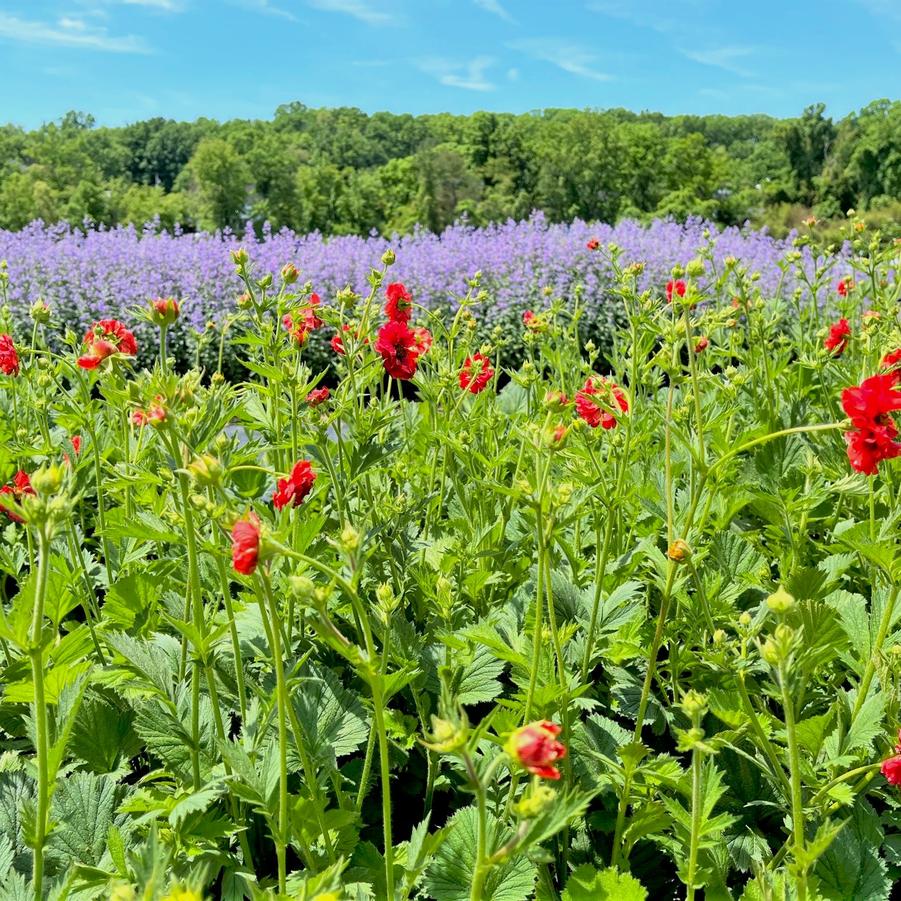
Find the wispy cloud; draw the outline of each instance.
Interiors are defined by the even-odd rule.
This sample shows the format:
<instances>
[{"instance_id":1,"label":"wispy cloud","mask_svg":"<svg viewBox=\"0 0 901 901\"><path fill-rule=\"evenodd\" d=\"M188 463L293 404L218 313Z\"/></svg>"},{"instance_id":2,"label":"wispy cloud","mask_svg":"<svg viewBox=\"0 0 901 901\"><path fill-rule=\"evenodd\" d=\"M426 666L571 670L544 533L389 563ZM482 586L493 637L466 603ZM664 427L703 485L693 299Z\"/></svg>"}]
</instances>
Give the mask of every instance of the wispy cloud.
<instances>
[{"instance_id":1,"label":"wispy cloud","mask_svg":"<svg viewBox=\"0 0 901 901\"><path fill-rule=\"evenodd\" d=\"M753 77L754 73L739 63L742 59L758 54L756 48L744 46L725 46L706 50L681 50L680 52L689 59L702 64L719 68L741 77Z\"/></svg>"},{"instance_id":2,"label":"wispy cloud","mask_svg":"<svg viewBox=\"0 0 901 901\"><path fill-rule=\"evenodd\" d=\"M128 6L136 6L152 8L168 12L180 12L184 10L184 3L179 0L118 0L118 2Z\"/></svg>"},{"instance_id":3,"label":"wispy cloud","mask_svg":"<svg viewBox=\"0 0 901 901\"><path fill-rule=\"evenodd\" d=\"M0 13L0 38L19 43L69 47L119 53L150 53L149 49L140 37L133 35L114 36L110 34L106 28L87 24L83 19L68 17L61 18L54 23L50 22L23 19L18 17Z\"/></svg>"},{"instance_id":4,"label":"wispy cloud","mask_svg":"<svg viewBox=\"0 0 901 901\"><path fill-rule=\"evenodd\" d=\"M495 89L496 85L486 79L485 73L488 68L494 64L495 59L485 56L481 56L469 61L461 63L438 58L429 58L418 61L418 67L424 72L436 78L439 83L447 86L476 91L490 91Z\"/></svg>"},{"instance_id":5,"label":"wispy cloud","mask_svg":"<svg viewBox=\"0 0 901 901\"><path fill-rule=\"evenodd\" d=\"M293 22L298 21L297 15L285 9L274 5L268 0L228 0L234 5L265 15L273 16L286 19Z\"/></svg>"},{"instance_id":6,"label":"wispy cloud","mask_svg":"<svg viewBox=\"0 0 901 901\"><path fill-rule=\"evenodd\" d=\"M536 38L515 41L508 44L510 48L522 52L534 59L549 63L573 75L601 82L613 80L613 76L596 68L597 56L576 43L561 39Z\"/></svg>"},{"instance_id":7,"label":"wispy cloud","mask_svg":"<svg viewBox=\"0 0 901 901\"><path fill-rule=\"evenodd\" d=\"M394 17L383 11L377 9L362 0L309 0L309 4L314 8L326 11L346 14L369 25L385 25L395 21Z\"/></svg>"},{"instance_id":8,"label":"wispy cloud","mask_svg":"<svg viewBox=\"0 0 901 901\"><path fill-rule=\"evenodd\" d=\"M502 5L499 0L474 0L475 4L484 10L499 17L504 20L509 22L514 23L515 19Z\"/></svg>"}]
</instances>

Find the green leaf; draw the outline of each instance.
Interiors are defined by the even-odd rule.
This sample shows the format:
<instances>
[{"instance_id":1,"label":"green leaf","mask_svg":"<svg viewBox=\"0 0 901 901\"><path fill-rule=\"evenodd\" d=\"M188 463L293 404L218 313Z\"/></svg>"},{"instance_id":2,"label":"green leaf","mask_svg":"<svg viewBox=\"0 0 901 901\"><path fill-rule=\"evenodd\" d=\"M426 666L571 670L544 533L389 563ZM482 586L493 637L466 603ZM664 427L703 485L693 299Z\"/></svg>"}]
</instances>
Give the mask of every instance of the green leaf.
<instances>
[{"instance_id":1,"label":"green leaf","mask_svg":"<svg viewBox=\"0 0 901 901\"><path fill-rule=\"evenodd\" d=\"M153 613L157 606L160 595L160 579L142 572L121 577L112 585L106 595L102 609L106 624L112 628L125 630L132 635L140 635L153 624Z\"/></svg>"},{"instance_id":2,"label":"green leaf","mask_svg":"<svg viewBox=\"0 0 901 901\"><path fill-rule=\"evenodd\" d=\"M639 880L627 873L620 873L615 867L599 871L589 865L582 865L573 871L562 894L562 901L647 901L647 892Z\"/></svg>"},{"instance_id":3,"label":"green leaf","mask_svg":"<svg viewBox=\"0 0 901 901\"><path fill-rule=\"evenodd\" d=\"M58 781L53 798L53 818L58 825L51 835L51 845L55 856L67 866L76 863L99 867L104 857L109 830L114 824L114 816L118 803L118 791L115 777L88 773L74 773Z\"/></svg>"},{"instance_id":4,"label":"green leaf","mask_svg":"<svg viewBox=\"0 0 901 901\"><path fill-rule=\"evenodd\" d=\"M879 818L867 802L860 800L848 822L833 840L818 862L815 872L820 882L820 891L823 897L832 901L845 901L849 899L866 899L870 901L888 901L892 881L887 877L886 864L878 857L878 849L882 840L882 831L879 825Z\"/></svg>"}]
</instances>

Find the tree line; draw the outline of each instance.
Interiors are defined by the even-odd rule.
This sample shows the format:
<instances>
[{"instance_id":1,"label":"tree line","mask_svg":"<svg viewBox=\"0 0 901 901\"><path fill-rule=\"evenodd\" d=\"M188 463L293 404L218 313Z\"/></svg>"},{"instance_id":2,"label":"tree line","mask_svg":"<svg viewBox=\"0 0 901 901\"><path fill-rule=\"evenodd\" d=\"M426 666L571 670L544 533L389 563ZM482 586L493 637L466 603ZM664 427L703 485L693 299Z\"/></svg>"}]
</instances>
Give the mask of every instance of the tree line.
<instances>
[{"instance_id":1,"label":"tree line","mask_svg":"<svg viewBox=\"0 0 901 901\"><path fill-rule=\"evenodd\" d=\"M190 229L243 228L245 223L329 234L406 233L418 225L437 231L464 216L474 224L524 217L539 208L553 221L702 216L727 225L751 221L785 228L811 212L820 218L838 217L852 207L901 221L901 101L879 100L835 122L820 103L796 117L637 114L626 110L549 109L522 115L482 112L466 115L367 114L355 108L315 109L296 102L279 107L272 120L175 121L158 117L121 127L98 127L90 115L72 112L31 132L9 124L0 128L0 228L19 229L32 220L143 224L157 217L162 227Z\"/></svg>"}]
</instances>

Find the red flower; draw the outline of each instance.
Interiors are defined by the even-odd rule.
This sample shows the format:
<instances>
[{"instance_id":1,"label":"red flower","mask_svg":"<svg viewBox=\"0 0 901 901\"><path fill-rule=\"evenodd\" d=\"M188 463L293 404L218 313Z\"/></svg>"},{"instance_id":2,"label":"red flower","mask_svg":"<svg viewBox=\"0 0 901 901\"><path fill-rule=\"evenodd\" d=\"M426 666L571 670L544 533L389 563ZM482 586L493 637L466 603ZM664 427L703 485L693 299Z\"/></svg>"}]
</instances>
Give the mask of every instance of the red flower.
<instances>
[{"instance_id":1,"label":"red flower","mask_svg":"<svg viewBox=\"0 0 901 901\"><path fill-rule=\"evenodd\" d=\"M709 345L709 340L706 336L702 336L695 345L694 350L694 354L699 354L706 350Z\"/></svg>"},{"instance_id":2,"label":"red flower","mask_svg":"<svg viewBox=\"0 0 901 901\"><path fill-rule=\"evenodd\" d=\"M412 297L403 284L398 282L387 285L386 293L387 301L384 308L384 314L391 321L409 322L412 314Z\"/></svg>"},{"instance_id":3,"label":"red flower","mask_svg":"<svg viewBox=\"0 0 901 901\"><path fill-rule=\"evenodd\" d=\"M849 323L846 318L842 318L830 327L829 335L824 340L824 347L836 356L840 356L846 348L849 339L851 335L851 331Z\"/></svg>"},{"instance_id":4,"label":"red flower","mask_svg":"<svg viewBox=\"0 0 901 901\"><path fill-rule=\"evenodd\" d=\"M176 322L180 314L180 304L175 298L157 298L151 301L151 317L154 323L159 326L170 326Z\"/></svg>"},{"instance_id":5,"label":"red flower","mask_svg":"<svg viewBox=\"0 0 901 901\"><path fill-rule=\"evenodd\" d=\"M591 251L595 251L599 249L600 243L597 238L591 238L586 245L587 249Z\"/></svg>"},{"instance_id":6,"label":"red flower","mask_svg":"<svg viewBox=\"0 0 901 901\"><path fill-rule=\"evenodd\" d=\"M686 290L686 282L682 280L669 280L665 287L667 302L672 302L673 294L675 293L680 297L684 297Z\"/></svg>"},{"instance_id":7,"label":"red flower","mask_svg":"<svg viewBox=\"0 0 901 901\"><path fill-rule=\"evenodd\" d=\"M76 455L80 454L82 443L82 439L80 435L73 435L70 439L73 450Z\"/></svg>"},{"instance_id":8,"label":"red flower","mask_svg":"<svg viewBox=\"0 0 901 901\"><path fill-rule=\"evenodd\" d=\"M849 462L854 470L869 475L875 475L882 460L891 459L901 455L901 443L897 442L898 430L889 414L901 409L901 391L895 390L896 377L894 373L876 375L866 379L858 386L847 388L842 392L842 407L855 428L845 434Z\"/></svg>"},{"instance_id":9,"label":"red flower","mask_svg":"<svg viewBox=\"0 0 901 901\"><path fill-rule=\"evenodd\" d=\"M901 347L883 356L880 364L882 369L892 370L892 378L897 385L901 381Z\"/></svg>"},{"instance_id":10,"label":"red flower","mask_svg":"<svg viewBox=\"0 0 901 901\"><path fill-rule=\"evenodd\" d=\"M887 780L891 784L895 786L901 786L901 755L897 755L884 760L881 766L881 773Z\"/></svg>"},{"instance_id":11,"label":"red flower","mask_svg":"<svg viewBox=\"0 0 901 901\"><path fill-rule=\"evenodd\" d=\"M846 297L850 291L854 289L855 284L852 278L840 279L836 287L838 294L842 297Z\"/></svg>"},{"instance_id":12,"label":"red flower","mask_svg":"<svg viewBox=\"0 0 901 901\"><path fill-rule=\"evenodd\" d=\"M132 421L136 426L157 425L165 421L167 414L162 402L162 397L157 397L154 403L149 406L146 410L139 409L134 411L132 415Z\"/></svg>"},{"instance_id":13,"label":"red flower","mask_svg":"<svg viewBox=\"0 0 901 901\"><path fill-rule=\"evenodd\" d=\"M19 358L12 337L3 333L0 337L0 371L9 376L15 376L19 374L20 368Z\"/></svg>"},{"instance_id":14,"label":"red flower","mask_svg":"<svg viewBox=\"0 0 901 901\"><path fill-rule=\"evenodd\" d=\"M412 330L416 347L418 351L418 355L421 356L429 351L433 342L433 337L430 331L423 327L414 327Z\"/></svg>"},{"instance_id":15,"label":"red flower","mask_svg":"<svg viewBox=\"0 0 901 901\"><path fill-rule=\"evenodd\" d=\"M288 478L277 480L277 489L273 496L273 504L276 509L280 510L290 503L293 507L300 505L311 490L317 477L309 461L303 460L296 462Z\"/></svg>"},{"instance_id":16,"label":"red flower","mask_svg":"<svg viewBox=\"0 0 901 901\"><path fill-rule=\"evenodd\" d=\"M19 470L13 478L11 485L4 485L0 490L0 495L10 495L17 503L21 501L25 495L29 495L34 496L36 493L31 484L29 476L25 471ZM0 508L7 516L11 521L21 523L25 521L20 516L7 507L0 503Z\"/></svg>"},{"instance_id":17,"label":"red flower","mask_svg":"<svg viewBox=\"0 0 901 901\"><path fill-rule=\"evenodd\" d=\"M384 324L379 331L375 349L382 357L385 370L391 376L399 380L409 380L416 372L419 357L424 351L421 341L417 341L417 337L405 322L392 320Z\"/></svg>"},{"instance_id":18,"label":"red flower","mask_svg":"<svg viewBox=\"0 0 901 901\"><path fill-rule=\"evenodd\" d=\"M333 351L341 355L345 355L345 350L340 332L331 337L330 343ZM344 324L341 328L342 332L347 333L351 331L349 324ZM359 338L360 337L360 333L356 332L354 337ZM365 337L364 341L367 345L369 343L369 339Z\"/></svg>"},{"instance_id":19,"label":"red flower","mask_svg":"<svg viewBox=\"0 0 901 901\"><path fill-rule=\"evenodd\" d=\"M467 357L459 374L459 384L461 389L468 390L474 394L480 393L488 384L494 375L489 358L481 353L476 352L473 356Z\"/></svg>"},{"instance_id":20,"label":"red flower","mask_svg":"<svg viewBox=\"0 0 901 901\"><path fill-rule=\"evenodd\" d=\"M76 361L80 367L89 370L95 369L106 359L117 354L132 356L137 354L137 345L134 335L118 320L107 319L96 322L86 334L83 342L88 351Z\"/></svg>"},{"instance_id":21,"label":"red flower","mask_svg":"<svg viewBox=\"0 0 901 901\"><path fill-rule=\"evenodd\" d=\"M527 329L537 332L546 330L546 323L540 316L535 314L532 310L528 310L523 313L522 320Z\"/></svg>"},{"instance_id":22,"label":"red flower","mask_svg":"<svg viewBox=\"0 0 901 901\"><path fill-rule=\"evenodd\" d=\"M629 406L627 399L623 391L614 383L607 379L600 379L600 386L596 385L593 377L588 377L582 390L576 393L575 398L576 409L579 416L593 428L601 426L605 429L613 429L617 424L616 418L591 398L599 395L599 390L603 393L611 406L615 402L622 412L628 412Z\"/></svg>"},{"instance_id":23,"label":"red flower","mask_svg":"<svg viewBox=\"0 0 901 901\"><path fill-rule=\"evenodd\" d=\"M252 512L235 522L231 531L233 568L239 573L247 575L252 575L258 564L261 534L259 518Z\"/></svg>"},{"instance_id":24,"label":"red flower","mask_svg":"<svg viewBox=\"0 0 901 901\"><path fill-rule=\"evenodd\" d=\"M310 332L319 328L323 325L323 321L316 315L315 308L322 302L318 294L311 294L308 304L293 313L285 314L282 321L284 327L289 333L292 340L299 346L303 346L306 342Z\"/></svg>"},{"instance_id":25,"label":"red flower","mask_svg":"<svg viewBox=\"0 0 901 901\"><path fill-rule=\"evenodd\" d=\"M306 398L307 402L310 407L315 407L328 400L330 395L330 391L328 387L323 387L309 392Z\"/></svg>"},{"instance_id":26,"label":"red flower","mask_svg":"<svg viewBox=\"0 0 901 901\"><path fill-rule=\"evenodd\" d=\"M566 747L555 738L561 731L561 726L549 721L539 721L523 726L512 733L505 746L507 753L529 772L542 778L557 780L561 778L561 773L553 764L566 756Z\"/></svg>"}]
</instances>

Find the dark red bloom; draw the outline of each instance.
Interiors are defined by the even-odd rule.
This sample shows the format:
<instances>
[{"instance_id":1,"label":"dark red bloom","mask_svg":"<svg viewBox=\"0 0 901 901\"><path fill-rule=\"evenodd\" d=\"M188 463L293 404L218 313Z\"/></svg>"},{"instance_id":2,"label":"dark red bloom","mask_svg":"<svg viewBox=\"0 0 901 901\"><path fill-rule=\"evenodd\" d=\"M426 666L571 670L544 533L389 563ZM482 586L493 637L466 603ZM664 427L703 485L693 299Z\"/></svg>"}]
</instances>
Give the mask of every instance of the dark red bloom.
<instances>
[{"instance_id":1,"label":"dark red bloom","mask_svg":"<svg viewBox=\"0 0 901 901\"><path fill-rule=\"evenodd\" d=\"M898 429L890 415L894 411L901 410L901 391L896 390L896 375L892 373L876 375L866 379L858 386L847 388L842 392L842 407L854 426L853 430L845 434L848 455L852 468L867 475L875 475L882 460L891 459L901 455L901 443L897 442Z\"/></svg>"},{"instance_id":2,"label":"dark red bloom","mask_svg":"<svg viewBox=\"0 0 901 901\"><path fill-rule=\"evenodd\" d=\"M709 345L709 339L705 336L700 337L694 347L694 353L699 354L706 350Z\"/></svg>"},{"instance_id":3,"label":"dark red bloom","mask_svg":"<svg viewBox=\"0 0 901 901\"><path fill-rule=\"evenodd\" d=\"M273 504L276 509L280 510L289 504L296 506L300 505L312 489L317 476L308 460L303 460L296 462L288 478L277 480L277 489L273 496Z\"/></svg>"},{"instance_id":4,"label":"dark red bloom","mask_svg":"<svg viewBox=\"0 0 901 901\"><path fill-rule=\"evenodd\" d=\"M684 298L686 291L686 282L683 280L671 280L666 283L665 289L667 302L671 302L674 294Z\"/></svg>"},{"instance_id":5,"label":"dark red bloom","mask_svg":"<svg viewBox=\"0 0 901 901\"><path fill-rule=\"evenodd\" d=\"M14 476L11 484L0 487L0 495L11 495L16 502L21 502L24 496L29 495L34 496L36 493L31 484L29 475L24 470L19 470ZM0 508L7 516L11 521L20 523L24 521L20 516L5 506L0 501Z\"/></svg>"},{"instance_id":6,"label":"dark red bloom","mask_svg":"<svg viewBox=\"0 0 901 901\"><path fill-rule=\"evenodd\" d=\"M553 764L566 756L566 747L556 739L562 729L558 724L544 720L524 725L512 733L505 746L507 753L529 772L542 778L557 780L561 778L561 773Z\"/></svg>"},{"instance_id":7,"label":"dark red bloom","mask_svg":"<svg viewBox=\"0 0 901 901\"><path fill-rule=\"evenodd\" d=\"M594 251L598 250L600 246L600 241L596 238L592 238L587 242L586 246L588 250Z\"/></svg>"},{"instance_id":8,"label":"dark red bloom","mask_svg":"<svg viewBox=\"0 0 901 901\"><path fill-rule=\"evenodd\" d=\"M18 376L20 369L20 362L12 337L3 333L0 337L0 371L9 376Z\"/></svg>"},{"instance_id":9,"label":"dark red bloom","mask_svg":"<svg viewBox=\"0 0 901 901\"><path fill-rule=\"evenodd\" d=\"M473 356L467 357L459 374L459 384L461 389L469 391L474 394L480 393L488 384L494 375L494 371L489 358L481 353L476 352Z\"/></svg>"},{"instance_id":10,"label":"dark red bloom","mask_svg":"<svg viewBox=\"0 0 901 901\"><path fill-rule=\"evenodd\" d=\"M600 426L606 429L613 429L617 424L616 418L592 398L597 397L608 402L609 406L617 405L622 412L628 412L629 408L628 401L624 393L616 384L605 378L599 379L596 385L594 377L588 377L582 390L576 393L575 398L576 409L579 416L593 428Z\"/></svg>"},{"instance_id":11,"label":"dark red bloom","mask_svg":"<svg viewBox=\"0 0 901 901\"><path fill-rule=\"evenodd\" d=\"M846 279L841 279L837 284L836 288L839 295L845 298L854 287L855 285L853 279L848 278Z\"/></svg>"},{"instance_id":12,"label":"dark red bloom","mask_svg":"<svg viewBox=\"0 0 901 901\"><path fill-rule=\"evenodd\" d=\"M251 511L244 517L235 522L231 531L233 568L239 573L247 575L253 574L258 563L261 536L260 519Z\"/></svg>"},{"instance_id":13,"label":"dark red bloom","mask_svg":"<svg viewBox=\"0 0 901 901\"><path fill-rule=\"evenodd\" d=\"M386 291L387 301L384 308L384 314L391 321L409 322L412 314L412 296L401 282L388 284Z\"/></svg>"},{"instance_id":14,"label":"dark red bloom","mask_svg":"<svg viewBox=\"0 0 901 901\"><path fill-rule=\"evenodd\" d=\"M330 395L330 391L328 387L322 387L324 388L315 389L308 393L306 400L310 407L315 407L328 400Z\"/></svg>"},{"instance_id":15,"label":"dark red bloom","mask_svg":"<svg viewBox=\"0 0 901 901\"><path fill-rule=\"evenodd\" d=\"M836 356L840 356L846 348L849 339L851 335L851 329L848 320L842 317L839 321L831 326L828 336L824 340L824 347Z\"/></svg>"},{"instance_id":16,"label":"dark red bloom","mask_svg":"<svg viewBox=\"0 0 901 901\"><path fill-rule=\"evenodd\" d=\"M117 354L132 356L137 354L137 345L134 335L118 320L107 319L96 322L87 332L83 342L86 347L86 353L78 359L78 365L82 368L90 370L96 368L106 359Z\"/></svg>"},{"instance_id":17,"label":"dark red bloom","mask_svg":"<svg viewBox=\"0 0 901 901\"><path fill-rule=\"evenodd\" d=\"M419 356L424 352L413 331L402 321L389 321L380 328L374 348L381 355L386 373L399 380L409 380L416 372Z\"/></svg>"}]
</instances>

